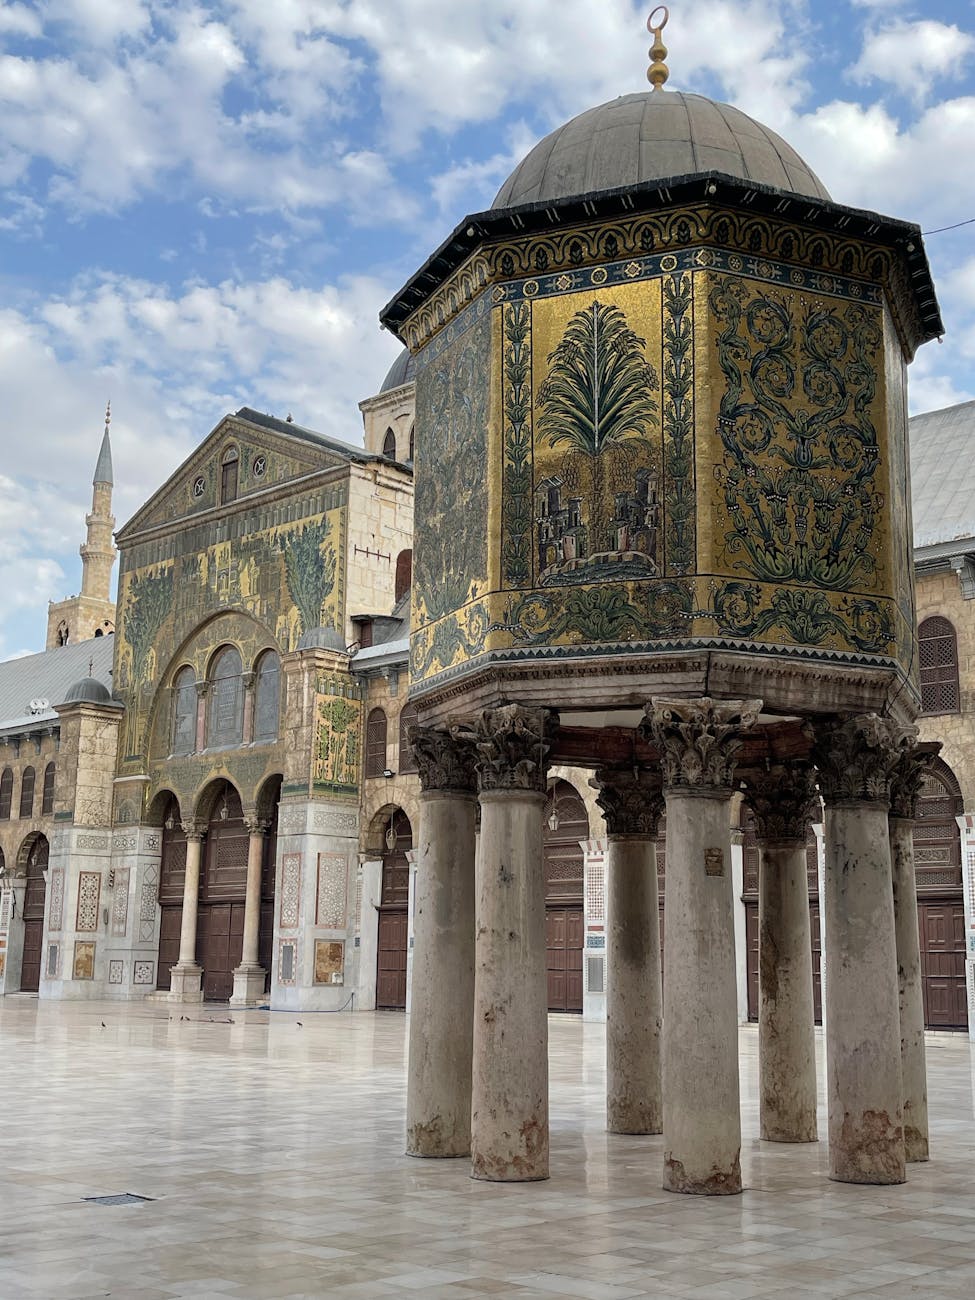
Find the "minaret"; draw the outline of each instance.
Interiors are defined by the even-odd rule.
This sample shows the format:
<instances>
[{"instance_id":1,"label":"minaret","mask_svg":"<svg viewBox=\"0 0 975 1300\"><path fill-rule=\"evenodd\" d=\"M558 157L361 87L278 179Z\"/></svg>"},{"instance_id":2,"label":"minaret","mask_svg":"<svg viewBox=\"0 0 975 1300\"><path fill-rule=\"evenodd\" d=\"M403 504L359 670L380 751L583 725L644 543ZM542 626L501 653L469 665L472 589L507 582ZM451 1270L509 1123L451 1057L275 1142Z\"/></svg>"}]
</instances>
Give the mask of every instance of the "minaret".
<instances>
[{"instance_id":1,"label":"minaret","mask_svg":"<svg viewBox=\"0 0 975 1300\"><path fill-rule=\"evenodd\" d=\"M113 484L113 474L110 433L111 411L109 402L106 412L104 432L93 478L92 509L86 517L87 537L80 550L83 566L81 594L49 605L47 645L49 649L113 632L115 624L115 605L111 597L111 576L116 554L113 542L114 517L111 512Z\"/></svg>"}]
</instances>

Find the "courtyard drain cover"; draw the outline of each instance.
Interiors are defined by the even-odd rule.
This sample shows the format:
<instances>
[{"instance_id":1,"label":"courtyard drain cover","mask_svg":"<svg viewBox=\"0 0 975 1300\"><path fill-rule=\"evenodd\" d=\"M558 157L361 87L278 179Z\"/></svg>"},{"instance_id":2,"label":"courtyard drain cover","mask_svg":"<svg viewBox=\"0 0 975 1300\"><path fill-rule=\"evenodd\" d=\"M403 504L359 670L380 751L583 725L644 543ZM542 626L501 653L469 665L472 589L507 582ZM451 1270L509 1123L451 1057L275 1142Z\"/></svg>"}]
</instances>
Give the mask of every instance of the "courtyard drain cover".
<instances>
[{"instance_id":1,"label":"courtyard drain cover","mask_svg":"<svg viewBox=\"0 0 975 1300\"><path fill-rule=\"evenodd\" d=\"M130 1193L117 1194L82 1198L85 1202L108 1206L114 1206L134 1204L152 1201L152 1198Z\"/></svg>"}]
</instances>

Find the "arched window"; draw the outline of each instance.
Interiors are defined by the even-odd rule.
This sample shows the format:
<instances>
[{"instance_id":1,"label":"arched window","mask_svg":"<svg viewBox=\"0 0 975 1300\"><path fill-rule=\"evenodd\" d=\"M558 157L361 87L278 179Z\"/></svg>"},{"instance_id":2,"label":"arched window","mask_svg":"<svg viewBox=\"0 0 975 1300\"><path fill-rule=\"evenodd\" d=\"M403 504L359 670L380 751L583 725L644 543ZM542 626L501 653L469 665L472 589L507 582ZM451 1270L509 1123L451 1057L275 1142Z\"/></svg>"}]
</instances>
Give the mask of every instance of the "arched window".
<instances>
[{"instance_id":1,"label":"arched window","mask_svg":"<svg viewBox=\"0 0 975 1300\"><path fill-rule=\"evenodd\" d=\"M196 743L197 703L198 698L194 670L187 666L179 670L174 680L173 690L172 754L177 755L184 755L193 753Z\"/></svg>"},{"instance_id":2,"label":"arched window","mask_svg":"<svg viewBox=\"0 0 975 1300\"><path fill-rule=\"evenodd\" d=\"M409 591L412 577L412 550L408 549L399 553L396 560L395 583L395 598L397 602Z\"/></svg>"},{"instance_id":3,"label":"arched window","mask_svg":"<svg viewBox=\"0 0 975 1300\"><path fill-rule=\"evenodd\" d=\"M55 787L55 780L56 768L53 761L46 766L43 781L41 814L44 816L53 814Z\"/></svg>"},{"instance_id":4,"label":"arched window","mask_svg":"<svg viewBox=\"0 0 975 1300\"><path fill-rule=\"evenodd\" d=\"M238 487L239 454L236 448L230 448L224 454L221 466L221 503L228 503L236 499Z\"/></svg>"},{"instance_id":5,"label":"arched window","mask_svg":"<svg viewBox=\"0 0 975 1300\"><path fill-rule=\"evenodd\" d=\"M396 441L394 433L391 428L387 428L383 444L383 451L382 453L384 457L392 460L396 460Z\"/></svg>"},{"instance_id":6,"label":"arched window","mask_svg":"<svg viewBox=\"0 0 975 1300\"><path fill-rule=\"evenodd\" d=\"M959 712L960 705L957 644L954 626L944 617L934 616L925 619L920 625L918 633L922 712L928 714L942 714Z\"/></svg>"},{"instance_id":7,"label":"arched window","mask_svg":"<svg viewBox=\"0 0 975 1300\"><path fill-rule=\"evenodd\" d=\"M399 773L414 773L418 770L414 754L410 745L408 736L409 728L417 722L417 706L413 703L407 703L400 713L399 726Z\"/></svg>"},{"instance_id":8,"label":"arched window","mask_svg":"<svg viewBox=\"0 0 975 1300\"><path fill-rule=\"evenodd\" d=\"M387 749L387 719L383 709L375 708L368 715L366 731L365 776L370 777L381 776L386 769Z\"/></svg>"},{"instance_id":9,"label":"arched window","mask_svg":"<svg viewBox=\"0 0 975 1300\"><path fill-rule=\"evenodd\" d=\"M228 646L220 650L213 661L210 676L207 740L208 748L238 745L242 742L243 724L243 690L241 657L236 647Z\"/></svg>"},{"instance_id":10,"label":"arched window","mask_svg":"<svg viewBox=\"0 0 975 1300\"><path fill-rule=\"evenodd\" d=\"M0 781L0 820L9 820L11 813L13 786L13 773L9 767L4 769Z\"/></svg>"},{"instance_id":11,"label":"arched window","mask_svg":"<svg viewBox=\"0 0 975 1300\"><path fill-rule=\"evenodd\" d=\"M415 427L411 425L409 436L409 458L411 462L414 460L415 436Z\"/></svg>"},{"instance_id":12,"label":"arched window","mask_svg":"<svg viewBox=\"0 0 975 1300\"><path fill-rule=\"evenodd\" d=\"M35 772L33 767L26 767L22 775L22 780L20 798L19 815L21 819L30 819L33 815L35 779Z\"/></svg>"},{"instance_id":13,"label":"arched window","mask_svg":"<svg viewBox=\"0 0 975 1300\"><path fill-rule=\"evenodd\" d=\"M255 698L255 716L254 739L259 742L267 742L277 740L279 731L280 695L280 661L278 655L271 650L261 656L256 669Z\"/></svg>"}]
</instances>

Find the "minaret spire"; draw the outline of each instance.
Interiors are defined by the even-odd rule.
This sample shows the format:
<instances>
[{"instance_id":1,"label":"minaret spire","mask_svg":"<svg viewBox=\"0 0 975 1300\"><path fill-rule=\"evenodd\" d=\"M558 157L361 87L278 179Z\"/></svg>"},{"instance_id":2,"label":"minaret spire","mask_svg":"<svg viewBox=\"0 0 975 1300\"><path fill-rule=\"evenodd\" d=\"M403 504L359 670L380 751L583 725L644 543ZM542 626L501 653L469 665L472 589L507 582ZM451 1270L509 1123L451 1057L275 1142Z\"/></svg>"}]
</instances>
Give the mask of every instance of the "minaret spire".
<instances>
[{"instance_id":1,"label":"minaret spire","mask_svg":"<svg viewBox=\"0 0 975 1300\"><path fill-rule=\"evenodd\" d=\"M111 409L110 402L106 410L104 430L92 482L92 508L86 517L87 533L86 540L80 548L83 569L81 594L49 606L47 648L70 644L114 631L115 607L111 595L111 582L116 553L113 540L115 519L112 513L113 469L110 432Z\"/></svg>"}]
</instances>

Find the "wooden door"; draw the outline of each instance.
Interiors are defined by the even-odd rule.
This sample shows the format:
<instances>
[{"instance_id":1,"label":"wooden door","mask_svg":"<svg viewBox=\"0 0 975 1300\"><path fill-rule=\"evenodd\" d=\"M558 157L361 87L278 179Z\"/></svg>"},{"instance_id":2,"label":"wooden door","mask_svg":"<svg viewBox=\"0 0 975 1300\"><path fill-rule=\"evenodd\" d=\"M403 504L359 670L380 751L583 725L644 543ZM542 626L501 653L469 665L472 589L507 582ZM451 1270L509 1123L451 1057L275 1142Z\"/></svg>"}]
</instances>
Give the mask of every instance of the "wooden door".
<instances>
[{"instance_id":1,"label":"wooden door","mask_svg":"<svg viewBox=\"0 0 975 1300\"><path fill-rule=\"evenodd\" d=\"M157 989L171 989L171 967L177 964L179 956L182 913L182 906L169 906L161 907L157 976Z\"/></svg>"},{"instance_id":2,"label":"wooden door","mask_svg":"<svg viewBox=\"0 0 975 1300\"><path fill-rule=\"evenodd\" d=\"M405 1010L406 1000L406 979L408 936L408 914L405 908L381 908L379 920L379 945L377 979L377 1009Z\"/></svg>"},{"instance_id":3,"label":"wooden door","mask_svg":"<svg viewBox=\"0 0 975 1300\"><path fill-rule=\"evenodd\" d=\"M815 1024L822 1024L822 937L821 933L819 904L818 899L810 901L810 925L813 977L814 1018Z\"/></svg>"},{"instance_id":4,"label":"wooden door","mask_svg":"<svg viewBox=\"0 0 975 1300\"><path fill-rule=\"evenodd\" d=\"M578 1012L582 1010L582 966L584 935L583 913L581 908L548 908L546 912L546 938L548 993L549 1011Z\"/></svg>"},{"instance_id":5,"label":"wooden door","mask_svg":"<svg viewBox=\"0 0 975 1300\"><path fill-rule=\"evenodd\" d=\"M23 916L24 936L20 991L38 992L39 988L43 948L46 887L43 873L48 863L48 846L46 840L40 840L32 847L28 861Z\"/></svg>"},{"instance_id":6,"label":"wooden door","mask_svg":"<svg viewBox=\"0 0 975 1300\"><path fill-rule=\"evenodd\" d=\"M210 904L200 909L198 920L197 943L198 959L203 968L203 993L205 1001L229 1001L233 991L233 971L241 962L245 906L241 903Z\"/></svg>"},{"instance_id":7,"label":"wooden door","mask_svg":"<svg viewBox=\"0 0 975 1300\"><path fill-rule=\"evenodd\" d=\"M965 1029L968 1023L966 997L964 914L962 902L919 902L919 923L923 988L926 1027L937 1029Z\"/></svg>"}]
</instances>

